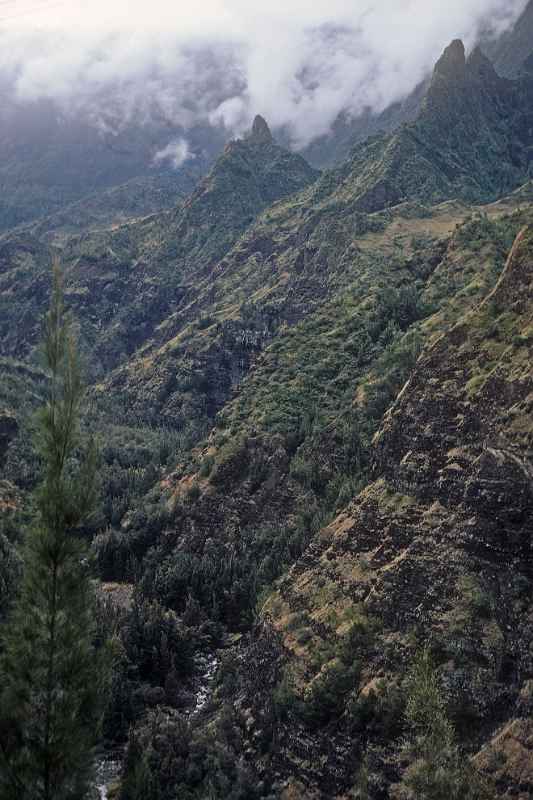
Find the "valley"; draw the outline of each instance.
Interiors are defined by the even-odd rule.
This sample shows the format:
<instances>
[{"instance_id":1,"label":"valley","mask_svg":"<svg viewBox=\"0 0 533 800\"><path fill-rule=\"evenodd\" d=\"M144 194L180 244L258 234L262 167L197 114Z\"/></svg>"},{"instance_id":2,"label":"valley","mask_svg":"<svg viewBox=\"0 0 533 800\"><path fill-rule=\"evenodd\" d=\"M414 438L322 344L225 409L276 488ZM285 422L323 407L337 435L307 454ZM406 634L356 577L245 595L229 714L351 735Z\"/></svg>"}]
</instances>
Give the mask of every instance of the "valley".
<instances>
[{"instance_id":1,"label":"valley","mask_svg":"<svg viewBox=\"0 0 533 800\"><path fill-rule=\"evenodd\" d=\"M533 794L533 361L533 82L529 68L530 3L515 27L484 49L453 40L403 107L359 123L370 138L344 122L302 155L289 149L259 114L246 134L224 142L221 129L201 134L206 147L178 174L141 170L132 153L88 191L73 183L60 202L52 189L16 196L1 213L0 257L0 623L10 615L25 560L22 541L38 506L41 459L34 447L35 411L45 403L52 385L42 357L42 321L51 301L51 265L59 263L64 303L72 316L87 389L80 409L82 434L98 443L98 503L75 532L86 548L91 585L96 588L94 647L108 663L99 744L98 793L107 800L330 800L528 799ZM3 168L10 181L26 163L14 159ZM162 145L164 134L155 128L150 147ZM60 134L70 147L77 138L68 128ZM88 154L102 144L89 136ZM137 145L148 146L136 127Z\"/></svg>"}]
</instances>

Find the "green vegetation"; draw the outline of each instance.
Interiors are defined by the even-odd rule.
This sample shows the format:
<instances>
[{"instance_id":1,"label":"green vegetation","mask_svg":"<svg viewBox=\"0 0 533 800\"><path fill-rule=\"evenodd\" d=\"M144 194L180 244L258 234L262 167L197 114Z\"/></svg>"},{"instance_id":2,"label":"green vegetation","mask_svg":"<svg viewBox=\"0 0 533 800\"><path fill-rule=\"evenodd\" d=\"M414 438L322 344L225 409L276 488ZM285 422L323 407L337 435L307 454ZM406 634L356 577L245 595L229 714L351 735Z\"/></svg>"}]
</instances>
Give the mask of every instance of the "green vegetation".
<instances>
[{"instance_id":1,"label":"green vegetation","mask_svg":"<svg viewBox=\"0 0 533 800\"><path fill-rule=\"evenodd\" d=\"M36 517L26 535L23 553L23 574L16 600L2 634L0 714L0 786L2 797L42 800L83 796L89 784L100 712L99 688L104 678L103 663L95 657L93 594L84 546L76 531L94 507L96 491L96 467L94 446L81 456L78 425L82 388L75 345L64 310L59 278L56 272L53 299L46 321L44 348L50 380L46 406L39 413L36 443L42 466L42 481L35 497Z\"/></svg>"},{"instance_id":2,"label":"green vegetation","mask_svg":"<svg viewBox=\"0 0 533 800\"><path fill-rule=\"evenodd\" d=\"M467 756L524 702L521 683L530 673L528 576L519 591L508 576L523 560L529 493L531 327L526 258L490 299L516 234L532 213L528 191L481 208L466 204L498 198L527 177L531 127L525 114L530 88L501 82L476 54L467 63L457 43L439 65L418 119L396 133L365 142L339 169L318 176L302 159L275 145L260 122L258 137L231 143L185 204L119 227L67 232L80 208L0 240L0 520L0 617L11 619L6 628L0 742L21 775L40 761L30 758L22 716L40 718L27 682L41 680L50 643L35 605L44 543L61 544L63 647L79 638L57 667L68 672L68 700L86 723L82 733L62 725L58 747L85 780L99 711L90 693L98 687L83 661L109 641L112 672L102 723L105 745L126 747L124 771L114 796L126 800L278 798L289 777L301 782L304 798L319 788L325 796L449 799L486 797ZM55 359L63 371L56 382L36 365L37 322L47 291L51 231L66 265L66 296L80 322L80 343L92 384L81 433L61 426L76 416L79 388L73 360ZM40 418L46 441L36 455L29 443L31 413L60 384L68 414ZM80 442L97 433L102 440L98 474L103 502L87 519L93 476ZM430 639L446 668L437 668L424 649L405 678L406 664L419 641ZM48 456L57 434L67 444L60 470ZM38 521L22 547L20 534L34 502ZM99 587L94 625L89 578ZM43 463L47 480L28 502ZM51 508L61 511L61 525L50 524ZM30 648L44 654L30 663ZM220 662L217 676L204 668Z\"/></svg>"},{"instance_id":3,"label":"green vegetation","mask_svg":"<svg viewBox=\"0 0 533 800\"><path fill-rule=\"evenodd\" d=\"M173 800L177 796L186 800L201 800L205 798L239 800L273 800L277 795L269 790L268 783L258 778L253 766L248 763L243 753L243 732L246 722L238 712L227 706L221 712L214 728L204 731L182 717L156 712L151 713L141 732L131 734L125 766L125 775L119 800Z\"/></svg>"},{"instance_id":4,"label":"green vegetation","mask_svg":"<svg viewBox=\"0 0 533 800\"><path fill-rule=\"evenodd\" d=\"M0 622L2 622L8 608L14 597L21 567L21 561L17 546L19 542L19 525L15 514L4 512L0 518L0 614Z\"/></svg>"},{"instance_id":5,"label":"green vegetation","mask_svg":"<svg viewBox=\"0 0 533 800\"><path fill-rule=\"evenodd\" d=\"M453 727L448 717L438 673L433 663L429 649L425 648L418 655L413 664L408 680L406 708L406 719L409 731L409 736L406 746L411 763L403 776L398 797L408 800L464 800L487 800L492 796L460 752L455 740Z\"/></svg>"}]
</instances>

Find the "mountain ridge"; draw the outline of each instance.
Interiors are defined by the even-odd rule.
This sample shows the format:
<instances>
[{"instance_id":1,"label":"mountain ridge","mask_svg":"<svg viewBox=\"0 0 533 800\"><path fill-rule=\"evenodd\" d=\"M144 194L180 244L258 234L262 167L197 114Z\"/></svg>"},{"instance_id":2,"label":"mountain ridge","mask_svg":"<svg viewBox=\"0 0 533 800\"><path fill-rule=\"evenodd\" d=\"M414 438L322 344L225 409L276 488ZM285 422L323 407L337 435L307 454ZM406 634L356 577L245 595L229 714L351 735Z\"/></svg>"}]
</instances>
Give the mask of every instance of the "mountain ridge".
<instances>
[{"instance_id":1,"label":"mountain ridge","mask_svg":"<svg viewBox=\"0 0 533 800\"><path fill-rule=\"evenodd\" d=\"M415 121L356 147L347 163L322 174L274 142L266 120L258 116L244 139L230 142L192 192L169 209L120 224L96 224L73 235L68 222L48 220L0 236L0 506L22 513L37 470L29 439L31 413L40 400L45 377L33 366L54 256L63 262L66 303L79 321L81 346L91 373L86 429L102 435L102 508L83 533L93 540L95 571L110 602L102 612L116 648L110 703L103 725L108 741L127 747L120 800L226 797L338 800L365 795L373 800L415 800L408 781L423 760L405 747L412 734L406 715L411 665L425 647L431 648L439 712L447 715L457 746L436 765L444 782L464 778L444 796L478 799L475 776L496 796L525 800L532 790L530 744L533 609L531 599L533 264L530 81L501 78L479 49L467 56L458 39L440 57ZM17 568L0 563L0 614L4 612ZM9 527L0 544L11 560L14 537ZM215 678L205 668L218 662Z\"/></svg>"}]
</instances>

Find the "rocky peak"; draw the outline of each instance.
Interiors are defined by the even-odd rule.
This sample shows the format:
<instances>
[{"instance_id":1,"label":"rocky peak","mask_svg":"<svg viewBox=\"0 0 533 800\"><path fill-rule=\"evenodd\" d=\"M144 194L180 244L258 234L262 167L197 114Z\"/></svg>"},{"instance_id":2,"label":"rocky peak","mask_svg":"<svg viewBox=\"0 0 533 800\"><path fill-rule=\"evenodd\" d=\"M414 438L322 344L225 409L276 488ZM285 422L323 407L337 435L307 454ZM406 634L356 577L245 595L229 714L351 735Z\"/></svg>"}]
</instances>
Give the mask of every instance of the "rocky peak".
<instances>
[{"instance_id":1,"label":"rocky peak","mask_svg":"<svg viewBox=\"0 0 533 800\"><path fill-rule=\"evenodd\" d=\"M254 120L251 131L248 137L248 141L254 144L270 144L273 142L273 138L267 122L261 115L257 115Z\"/></svg>"},{"instance_id":2,"label":"rocky peak","mask_svg":"<svg viewBox=\"0 0 533 800\"><path fill-rule=\"evenodd\" d=\"M476 47L467 59L466 66L467 72L469 76L477 79L494 81L498 77L495 68L490 60L479 47Z\"/></svg>"},{"instance_id":3,"label":"rocky peak","mask_svg":"<svg viewBox=\"0 0 533 800\"><path fill-rule=\"evenodd\" d=\"M434 79L443 79L456 82L464 79L466 72L466 56L464 44L461 40L454 40L445 50L443 54L436 64L434 72Z\"/></svg>"},{"instance_id":4,"label":"rocky peak","mask_svg":"<svg viewBox=\"0 0 533 800\"><path fill-rule=\"evenodd\" d=\"M463 120L470 117L473 109L479 105L480 89L500 91L501 81L492 63L480 48L476 47L467 58L462 40L455 40L448 46L435 66L433 77L426 98L426 108L439 120L439 124L450 124L460 116Z\"/></svg>"}]
</instances>

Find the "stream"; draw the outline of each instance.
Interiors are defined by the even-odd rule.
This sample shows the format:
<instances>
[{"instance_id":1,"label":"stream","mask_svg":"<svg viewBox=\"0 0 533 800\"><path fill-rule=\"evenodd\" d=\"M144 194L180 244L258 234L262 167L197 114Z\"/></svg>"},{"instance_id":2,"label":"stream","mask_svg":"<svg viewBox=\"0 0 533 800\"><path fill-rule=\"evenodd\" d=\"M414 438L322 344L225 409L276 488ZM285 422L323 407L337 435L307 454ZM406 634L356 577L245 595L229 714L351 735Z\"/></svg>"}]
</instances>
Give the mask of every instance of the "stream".
<instances>
[{"instance_id":1,"label":"stream","mask_svg":"<svg viewBox=\"0 0 533 800\"><path fill-rule=\"evenodd\" d=\"M121 754L113 753L115 754L108 754L97 762L96 773L96 784L99 800L108 800L108 785L120 777L122 765Z\"/></svg>"},{"instance_id":2,"label":"stream","mask_svg":"<svg viewBox=\"0 0 533 800\"><path fill-rule=\"evenodd\" d=\"M212 682L219 664L218 656L214 653L207 656L200 655L195 658L195 665L198 671L198 681L194 693L194 704L185 713L186 718L191 719L201 712L208 702L212 691ZM122 770L122 752L112 752L98 760L96 768L96 786L99 800L108 800L108 786L119 778Z\"/></svg>"}]
</instances>

